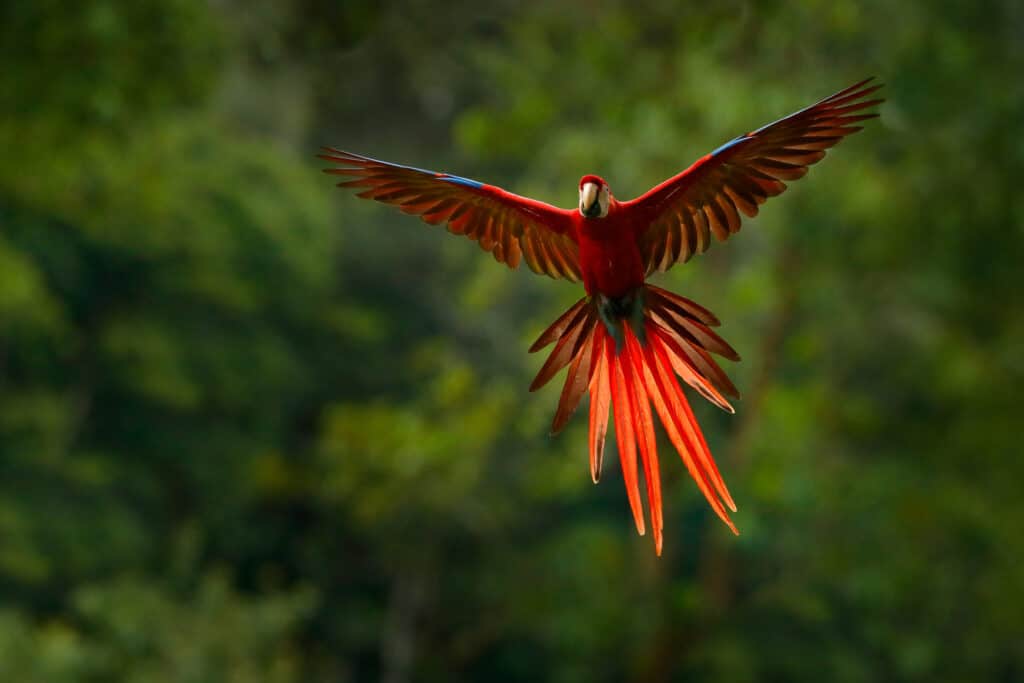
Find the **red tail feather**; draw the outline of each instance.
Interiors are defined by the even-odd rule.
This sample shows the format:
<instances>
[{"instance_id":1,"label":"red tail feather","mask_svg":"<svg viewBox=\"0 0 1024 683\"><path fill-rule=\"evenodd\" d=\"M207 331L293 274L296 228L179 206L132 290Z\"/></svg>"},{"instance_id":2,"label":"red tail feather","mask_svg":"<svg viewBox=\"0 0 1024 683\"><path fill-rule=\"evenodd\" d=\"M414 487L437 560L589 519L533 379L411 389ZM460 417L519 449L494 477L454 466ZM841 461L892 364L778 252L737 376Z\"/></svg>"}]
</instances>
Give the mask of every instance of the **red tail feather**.
<instances>
[{"instance_id":1,"label":"red tail feather","mask_svg":"<svg viewBox=\"0 0 1024 683\"><path fill-rule=\"evenodd\" d=\"M663 525L660 478L652 406L677 452L714 511L734 533L738 533L727 512L737 510L714 461L676 375L717 406L733 412L723 395L738 396L735 388L708 352L738 359L734 350L708 327L719 325L713 314L689 300L648 284L636 301L643 303L642 315L635 320L602 318L599 299L581 299L541 335L531 352L555 342L555 347L531 386L532 390L544 385L564 365L570 365L552 427L553 434L562 429L588 389L590 396L590 465L593 482L600 480L610 407L613 412L616 439L628 498L639 534L646 533L640 493L638 464L642 467L656 551L661 554Z\"/></svg>"},{"instance_id":2,"label":"red tail feather","mask_svg":"<svg viewBox=\"0 0 1024 683\"><path fill-rule=\"evenodd\" d=\"M603 454L606 436L611 398L609 376L609 367L605 350L608 337L604 327L597 327L595 331L594 354L596 364L593 371L590 383L590 416L589 439L590 462L592 479L595 484L599 481L603 460Z\"/></svg>"},{"instance_id":3,"label":"red tail feather","mask_svg":"<svg viewBox=\"0 0 1024 683\"><path fill-rule=\"evenodd\" d=\"M657 554L661 555L663 522L662 514L660 477L654 428L648 396L649 391L644 381L644 361L638 340L629 327L625 325L625 350L619 355L623 360L624 372L631 396L634 432L638 439L639 447L646 485L648 503L655 540Z\"/></svg>"}]
</instances>

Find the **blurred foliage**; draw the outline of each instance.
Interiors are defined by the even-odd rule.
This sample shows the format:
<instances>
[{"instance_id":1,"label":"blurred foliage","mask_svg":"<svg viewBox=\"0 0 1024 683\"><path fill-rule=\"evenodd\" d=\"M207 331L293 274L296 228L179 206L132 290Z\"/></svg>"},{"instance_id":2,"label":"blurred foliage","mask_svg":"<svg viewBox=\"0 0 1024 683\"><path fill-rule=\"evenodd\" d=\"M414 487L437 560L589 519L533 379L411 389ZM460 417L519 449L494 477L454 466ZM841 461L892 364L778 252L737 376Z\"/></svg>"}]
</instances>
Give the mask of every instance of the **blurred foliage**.
<instances>
[{"instance_id":1,"label":"blurred foliage","mask_svg":"<svg viewBox=\"0 0 1024 683\"><path fill-rule=\"evenodd\" d=\"M1019 2L721 2L451 3L93 0L74 3L10 0L0 7L0 537L0 679L37 682L681 680L1008 681L1024 679L1020 605L1024 605L1024 512L1017 404L1024 375L1024 308L1015 303L1024 274L1024 147L1018 134L1024 101L1024 9ZM582 419L554 440L545 436L557 391L525 392L541 359L524 353L531 337L580 294L577 288L501 268L473 245L333 190L311 155L321 143L482 179L570 206L579 175L600 172L622 199L639 193L728 139L875 72L888 83L882 115L743 229L743 235L663 277L665 284L715 309L745 361L731 370L745 396L735 417L696 407L740 508L738 539L719 526L665 446L666 556L634 534L616 467L590 487Z\"/></svg>"}]
</instances>

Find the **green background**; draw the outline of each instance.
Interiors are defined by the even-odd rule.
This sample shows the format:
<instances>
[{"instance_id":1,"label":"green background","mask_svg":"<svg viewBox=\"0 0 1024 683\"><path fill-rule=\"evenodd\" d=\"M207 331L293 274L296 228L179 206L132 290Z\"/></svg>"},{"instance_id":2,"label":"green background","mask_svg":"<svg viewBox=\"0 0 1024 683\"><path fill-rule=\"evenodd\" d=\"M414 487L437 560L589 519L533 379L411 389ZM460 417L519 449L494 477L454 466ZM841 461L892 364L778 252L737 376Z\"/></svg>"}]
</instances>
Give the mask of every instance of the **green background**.
<instances>
[{"instance_id":1,"label":"green background","mask_svg":"<svg viewBox=\"0 0 1024 683\"><path fill-rule=\"evenodd\" d=\"M1024 679L1024 507L1019 406L1024 370L1024 136L1024 6L1019 2L582 2L430 2L6 0L0 17L0 681L36 682L605 681L1018 681ZM734 417L693 400L739 509L735 538L713 516L666 441L660 450L666 498L665 556L634 532L614 455L599 486L590 485L582 414L557 439L546 436L558 390L525 391L543 358L525 353L534 336L581 294L579 287L503 268L471 243L336 189L313 155L322 144L484 180L567 207L582 174L601 173L621 199L633 197L727 140L875 73L887 84L880 116L745 225L741 235L655 280L713 309L744 362L728 368L744 396Z\"/></svg>"}]
</instances>

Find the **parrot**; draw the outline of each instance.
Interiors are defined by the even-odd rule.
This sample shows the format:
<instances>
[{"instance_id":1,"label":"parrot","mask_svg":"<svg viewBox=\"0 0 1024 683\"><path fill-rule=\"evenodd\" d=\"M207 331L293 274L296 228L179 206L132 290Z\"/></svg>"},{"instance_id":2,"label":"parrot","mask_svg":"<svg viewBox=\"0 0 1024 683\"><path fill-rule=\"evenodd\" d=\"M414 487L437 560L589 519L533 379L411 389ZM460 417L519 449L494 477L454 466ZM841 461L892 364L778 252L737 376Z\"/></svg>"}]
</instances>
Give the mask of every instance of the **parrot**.
<instances>
[{"instance_id":1,"label":"parrot","mask_svg":"<svg viewBox=\"0 0 1024 683\"><path fill-rule=\"evenodd\" d=\"M450 233L466 236L512 270L524 262L535 273L583 284L584 295L540 334L529 353L554 345L528 389L536 391L568 367L550 431L554 436L564 428L585 394L589 395L589 461L591 478L596 485L602 470L610 414L628 502L638 534L645 535L646 525L640 490L641 470L656 555L661 555L663 543L662 495L655 432L655 415L698 488L714 512L735 535L739 533L729 514L737 509L679 381L722 410L734 413L730 399L739 400L738 390L712 355L739 362L739 354L714 330L721 322L712 312L692 300L647 282L648 278L707 250L713 239L722 243L741 229L742 216L753 218L767 199L780 194L845 137L863 129L859 123L879 115L869 110L885 100L872 95L882 87L872 76L792 114L729 141L635 199L620 202L602 177L588 173L578 181L578 206L567 210L461 176L382 161L327 146L318 156L331 164L324 172L343 177L337 186L358 189L356 196L393 205L433 226L444 224Z\"/></svg>"}]
</instances>

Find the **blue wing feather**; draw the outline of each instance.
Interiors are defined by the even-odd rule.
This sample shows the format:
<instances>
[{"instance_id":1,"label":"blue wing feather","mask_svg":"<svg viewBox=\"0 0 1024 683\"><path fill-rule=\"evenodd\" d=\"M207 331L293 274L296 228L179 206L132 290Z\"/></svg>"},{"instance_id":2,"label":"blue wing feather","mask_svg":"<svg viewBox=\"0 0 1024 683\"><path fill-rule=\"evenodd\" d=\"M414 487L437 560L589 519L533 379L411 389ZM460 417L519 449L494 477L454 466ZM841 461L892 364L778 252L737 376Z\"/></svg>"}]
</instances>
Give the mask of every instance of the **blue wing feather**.
<instances>
[{"instance_id":1,"label":"blue wing feather","mask_svg":"<svg viewBox=\"0 0 1024 683\"><path fill-rule=\"evenodd\" d=\"M481 188L485 184L474 180L448 174L436 174L438 179L443 181L460 185L475 189Z\"/></svg>"}]
</instances>

